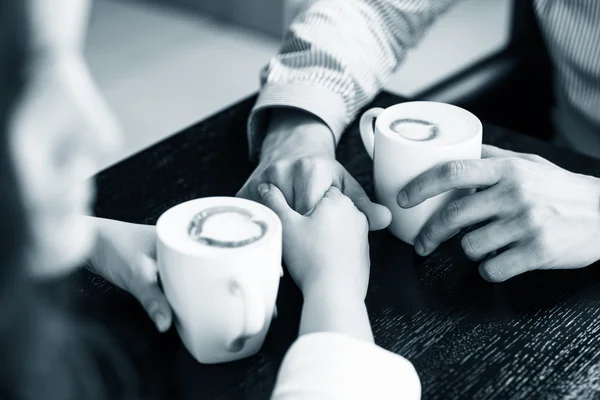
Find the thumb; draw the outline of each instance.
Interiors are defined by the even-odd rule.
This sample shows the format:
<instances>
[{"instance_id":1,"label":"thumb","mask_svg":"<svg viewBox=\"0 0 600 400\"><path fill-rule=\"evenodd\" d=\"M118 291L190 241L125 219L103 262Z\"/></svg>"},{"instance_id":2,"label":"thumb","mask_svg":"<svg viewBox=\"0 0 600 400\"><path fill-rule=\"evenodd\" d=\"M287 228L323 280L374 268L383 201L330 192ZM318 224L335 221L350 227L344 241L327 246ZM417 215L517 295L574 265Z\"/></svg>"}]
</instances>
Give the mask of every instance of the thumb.
<instances>
[{"instance_id":1,"label":"thumb","mask_svg":"<svg viewBox=\"0 0 600 400\"><path fill-rule=\"evenodd\" d=\"M268 207L276 213L282 221L291 218L297 214L288 204L285 197L281 191L273 184L262 183L258 185L258 191L261 197L263 204Z\"/></svg>"},{"instance_id":2,"label":"thumb","mask_svg":"<svg viewBox=\"0 0 600 400\"><path fill-rule=\"evenodd\" d=\"M391 222L392 217L391 213L387 207L372 202L358 182L350 175L346 172L343 178L343 193L352 200L355 205L367 218L370 230L378 230L385 229Z\"/></svg>"},{"instance_id":3,"label":"thumb","mask_svg":"<svg viewBox=\"0 0 600 400\"><path fill-rule=\"evenodd\" d=\"M331 186L324 195L323 198L325 198L333 200L338 200L338 199L346 197L336 186Z\"/></svg>"},{"instance_id":4,"label":"thumb","mask_svg":"<svg viewBox=\"0 0 600 400\"><path fill-rule=\"evenodd\" d=\"M158 270L155 260L146 255L140 253L136 259L134 267L136 272L132 275L132 281L126 283L127 289L141 304L160 332L164 332L168 330L173 320L172 311L166 297L158 285Z\"/></svg>"}]
</instances>

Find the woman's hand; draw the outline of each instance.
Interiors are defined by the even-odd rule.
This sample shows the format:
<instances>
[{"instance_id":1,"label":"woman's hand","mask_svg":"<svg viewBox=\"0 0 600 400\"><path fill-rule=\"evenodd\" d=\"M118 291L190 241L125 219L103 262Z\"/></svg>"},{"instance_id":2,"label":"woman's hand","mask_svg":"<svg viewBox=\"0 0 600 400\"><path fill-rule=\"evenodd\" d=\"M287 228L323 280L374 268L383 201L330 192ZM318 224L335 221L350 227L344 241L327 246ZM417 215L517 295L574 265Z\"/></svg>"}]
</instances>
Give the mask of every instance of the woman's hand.
<instances>
[{"instance_id":1,"label":"woman's hand","mask_svg":"<svg viewBox=\"0 0 600 400\"><path fill-rule=\"evenodd\" d=\"M264 203L278 214L283 223L283 252L285 262L292 277L303 293L304 301L300 327L300 335L316 332L337 332L373 343L373 337L364 300L367 292L370 271L367 218L355 206L349 198L345 196L335 187L330 187L311 213L303 216L295 212L289 207L283 194L277 187L271 184L261 184L258 189Z\"/></svg>"},{"instance_id":2,"label":"woman's hand","mask_svg":"<svg viewBox=\"0 0 600 400\"><path fill-rule=\"evenodd\" d=\"M303 215L314 208L331 186L336 186L342 190L367 217L371 230L379 230L389 226L391 219L391 213L386 207L372 202L358 182L350 174L335 158L335 148L331 132L327 126L314 116L299 110L279 110L273 113L267 134L263 144L260 163L239 192L237 196L260 202L260 195L257 189L259 184L263 182L274 184L284 195L291 208Z\"/></svg>"},{"instance_id":3,"label":"woman's hand","mask_svg":"<svg viewBox=\"0 0 600 400\"><path fill-rule=\"evenodd\" d=\"M156 233L155 226L134 224L99 218L89 217L97 227L98 239L90 260L88 267L90 271L103 277L108 281L132 294L141 304L160 332L166 332L172 323L172 311L165 296L158 284L158 272L155 260L156 244Z\"/></svg>"},{"instance_id":4,"label":"woman's hand","mask_svg":"<svg viewBox=\"0 0 600 400\"><path fill-rule=\"evenodd\" d=\"M264 204L277 213L283 223L283 251L285 263L292 277L303 293L317 287L328 287L341 291L349 291L363 302L366 295L369 276L369 266L368 225L366 217L358 210L350 199L344 195L335 187L330 187L311 213L303 216L291 209L281 191L272 184L261 184L258 189Z\"/></svg>"},{"instance_id":5,"label":"woman's hand","mask_svg":"<svg viewBox=\"0 0 600 400\"><path fill-rule=\"evenodd\" d=\"M462 228L482 222L487 224L463 237L462 246L467 256L477 261L487 258L479 267L480 273L487 281L500 282L527 271L538 269L564 269L584 267L600 259L600 179L570 172L536 155L518 153L483 145L483 159L448 162L429 170L413 180L399 193L398 202L401 207L410 208L438 194L457 188L475 188L479 191L453 201L433 216L423 228L415 242L415 250L422 255L428 255L444 241ZM486 257L499 250L498 255Z\"/></svg>"}]
</instances>

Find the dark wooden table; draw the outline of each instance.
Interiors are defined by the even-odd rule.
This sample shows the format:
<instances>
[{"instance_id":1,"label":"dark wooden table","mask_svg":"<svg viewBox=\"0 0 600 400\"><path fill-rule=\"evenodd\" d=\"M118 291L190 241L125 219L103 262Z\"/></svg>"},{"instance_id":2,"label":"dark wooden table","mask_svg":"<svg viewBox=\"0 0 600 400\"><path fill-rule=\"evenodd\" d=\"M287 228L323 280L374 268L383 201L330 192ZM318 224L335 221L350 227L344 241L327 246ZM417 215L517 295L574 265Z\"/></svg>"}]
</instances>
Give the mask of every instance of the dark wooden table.
<instances>
[{"instance_id":1,"label":"dark wooden table","mask_svg":"<svg viewBox=\"0 0 600 400\"><path fill-rule=\"evenodd\" d=\"M424 399L473 398L479 399L592 398L600 393L600 272L596 266L574 271L532 272L501 284L488 284L478 276L476 265L463 255L458 236L427 258L419 258L409 246L383 231L370 234L372 266L371 281L367 302L376 342L384 348L402 355L412 361L421 377ZM281 359L297 334L301 303L300 294L287 274L283 279L278 298L279 316L274 322L262 351L255 357L231 364L208 366L197 364L183 347L173 329L160 336L131 296L82 270L76 285L79 308L105 324L134 363L140 378L141 391L148 399L268 399ZM99 174L97 215L130 222L153 224L163 211L181 202L198 197L235 194L254 168L247 159L246 120L255 98L249 98L155 145ZM600 162L501 128L484 124L484 142L517 151L537 153L572 171L600 176ZM355 122L348 130L339 145L338 158L372 196L372 163L363 148ZM385 107L404 100L383 92L372 105Z\"/></svg>"}]
</instances>

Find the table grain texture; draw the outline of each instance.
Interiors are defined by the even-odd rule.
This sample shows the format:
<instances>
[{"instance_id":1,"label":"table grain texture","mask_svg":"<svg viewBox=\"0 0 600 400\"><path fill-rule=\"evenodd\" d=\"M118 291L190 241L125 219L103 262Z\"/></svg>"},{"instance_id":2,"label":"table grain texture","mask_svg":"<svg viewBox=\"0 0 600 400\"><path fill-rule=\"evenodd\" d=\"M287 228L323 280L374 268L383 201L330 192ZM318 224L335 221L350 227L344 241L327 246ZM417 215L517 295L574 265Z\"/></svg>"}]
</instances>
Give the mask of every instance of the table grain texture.
<instances>
[{"instance_id":1,"label":"table grain texture","mask_svg":"<svg viewBox=\"0 0 600 400\"><path fill-rule=\"evenodd\" d=\"M595 265L580 270L531 272L501 284L490 284L478 276L476 264L465 257L460 246L461 234L444 244L430 256L423 258L386 231L370 233L372 269L367 303L376 343L409 359L414 365L421 379L424 399L579 399L600 397L600 271ZM149 399L268 399L282 358L297 335L302 300L300 293L287 274L282 279L277 302L279 315L274 321L261 352L252 358L228 364L206 366L195 362L182 345L174 329L163 335L158 334L142 309L131 296L85 271L79 271L72 279L71 285L77 297L78 309L102 323L134 365L142 394ZM256 97L252 97L182 131L102 172L97 176L98 198L95 210L98 216L137 223L154 224L162 212L183 201L206 196L234 196L254 168L247 158L246 121ZM572 171L600 177L600 162L517 133L484 123L484 142L516 151L536 153ZM372 162L363 148L356 121L348 129L336 150L339 160L372 196ZM389 93L381 93L370 106L388 106L405 100Z\"/></svg>"}]
</instances>

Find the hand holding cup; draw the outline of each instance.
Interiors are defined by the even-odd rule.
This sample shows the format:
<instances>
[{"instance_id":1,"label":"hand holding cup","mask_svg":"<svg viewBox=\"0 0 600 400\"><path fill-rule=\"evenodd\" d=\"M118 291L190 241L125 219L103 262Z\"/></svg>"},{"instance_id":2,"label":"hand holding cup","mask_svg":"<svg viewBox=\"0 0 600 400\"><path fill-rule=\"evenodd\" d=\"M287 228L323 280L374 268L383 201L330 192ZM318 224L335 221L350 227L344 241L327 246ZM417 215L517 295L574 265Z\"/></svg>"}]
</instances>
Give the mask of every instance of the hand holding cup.
<instances>
[{"instance_id":1,"label":"hand holding cup","mask_svg":"<svg viewBox=\"0 0 600 400\"><path fill-rule=\"evenodd\" d=\"M462 246L467 256L476 261L483 261L479 267L480 274L488 281L500 282L525 272L536 269L565 269L585 267L600 258L600 179L570 172L536 155L512 152L492 146L483 145L483 159L451 161L432 168L411 181L398 195L398 202L401 207L409 209L441 193L457 189L479 189L474 193L454 200L447 204L424 225L415 242L415 251L424 256L429 254L460 229L483 222L483 226L465 235L462 239Z\"/></svg>"}]
</instances>

